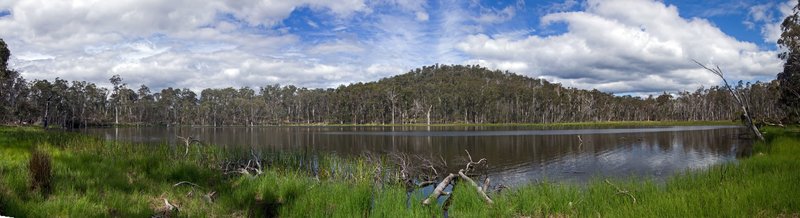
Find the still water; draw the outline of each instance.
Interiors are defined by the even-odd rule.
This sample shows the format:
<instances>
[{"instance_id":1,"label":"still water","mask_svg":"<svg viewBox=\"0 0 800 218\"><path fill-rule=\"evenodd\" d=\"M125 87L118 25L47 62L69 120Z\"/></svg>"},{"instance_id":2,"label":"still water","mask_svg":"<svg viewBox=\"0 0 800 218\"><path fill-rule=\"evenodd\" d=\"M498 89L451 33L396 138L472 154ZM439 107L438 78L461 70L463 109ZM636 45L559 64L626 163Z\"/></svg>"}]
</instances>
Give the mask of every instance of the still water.
<instances>
[{"instance_id":1,"label":"still water","mask_svg":"<svg viewBox=\"0 0 800 218\"><path fill-rule=\"evenodd\" d=\"M672 127L576 129L533 129L522 127L177 127L108 128L86 129L87 133L98 135L107 139L152 144L176 144L176 135L197 137L205 143L230 147L251 147L263 151L292 151L330 153L347 156L361 155L366 152L387 153L401 152L407 154L446 160L451 172L461 168L467 149L475 159L486 158L489 163L488 173L493 180L503 184L514 185L546 180L552 181L581 183L597 177L646 177L662 180L673 174L689 170L701 169L724 162L735 161L737 157L750 154L751 141L738 137L747 131L739 126L670 126Z\"/></svg>"}]
</instances>

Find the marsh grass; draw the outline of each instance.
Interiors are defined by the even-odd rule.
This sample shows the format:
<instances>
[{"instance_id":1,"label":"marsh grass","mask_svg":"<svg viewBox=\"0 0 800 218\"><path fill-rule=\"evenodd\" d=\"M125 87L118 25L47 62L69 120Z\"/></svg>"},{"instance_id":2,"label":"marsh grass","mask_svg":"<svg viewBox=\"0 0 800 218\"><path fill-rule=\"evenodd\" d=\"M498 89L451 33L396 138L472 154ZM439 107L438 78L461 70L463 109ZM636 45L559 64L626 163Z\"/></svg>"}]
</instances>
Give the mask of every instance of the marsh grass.
<instances>
[{"instance_id":1,"label":"marsh grass","mask_svg":"<svg viewBox=\"0 0 800 218\"><path fill-rule=\"evenodd\" d=\"M31 156L30 160L28 164L28 170L30 178L30 187L35 190L38 190L42 195L46 196L50 193L52 186L51 188L52 175L51 158L48 154L37 148L35 146L31 152Z\"/></svg>"},{"instance_id":2,"label":"marsh grass","mask_svg":"<svg viewBox=\"0 0 800 218\"><path fill-rule=\"evenodd\" d=\"M23 217L148 217L162 206L165 198L180 208L179 217L221 216L226 217L443 217L442 205L423 207L420 203L427 193L420 190L410 193L397 181L389 161L370 162L363 158L345 158L330 154L267 152L248 150L228 150L212 146L201 146L184 158L182 147L156 146L111 142L76 133L48 131L32 128L0 128L0 214ZM599 178L585 185L571 185L548 182L529 184L489 195L495 200L495 205L486 205L472 188L459 182L454 189L448 214L453 217L713 217L768 217L797 215L800 210L800 134L797 128L781 129L768 128L766 143L756 143L752 157L698 171L688 171L662 182L638 179L611 179ZM31 177L37 177L28 171L29 160L36 155L33 147L51 157L51 194L43 195L30 189ZM261 157L266 165L264 174L257 176L222 174L218 163L248 158L253 155ZM217 193L211 203L202 197L212 191ZM192 182L198 186L173 186L180 181ZM382 164L381 175L375 176L377 164ZM631 195L619 194L620 190L626 191ZM383 182L376 183L376 176Z\"/></svg>"}]
</instances>

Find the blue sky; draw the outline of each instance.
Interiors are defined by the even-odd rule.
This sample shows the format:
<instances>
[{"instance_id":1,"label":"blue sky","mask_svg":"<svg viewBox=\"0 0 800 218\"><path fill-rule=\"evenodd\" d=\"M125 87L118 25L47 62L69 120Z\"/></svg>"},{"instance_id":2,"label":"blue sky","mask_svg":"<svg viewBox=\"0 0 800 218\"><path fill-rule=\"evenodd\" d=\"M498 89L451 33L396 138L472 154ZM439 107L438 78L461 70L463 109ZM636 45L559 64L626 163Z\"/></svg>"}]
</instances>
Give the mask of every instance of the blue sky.
<instances>
[{"instance_id":1,"label":"blue sky","mask_svg":"<svg viewBox=\"0 0 800 218\"><path fill-rule=\"evenodd\" d=\"M435 64L475 64L557 82L573 87L617 93L642 95L695 89L719 84L720 80L692 63L692 59L720 66L732 80L771 80L781 69L782 62L777 57L776 37L780 33L778 23L791 12L793 1L730 1L572 0L520 1L311 0L293 1L255 0L233 1L110 1L88 0L60 1L32 0L0 1L0 35L12 49L11 66L29 79L51 79L86 80L105 85L112 75L119 74L131 87L146 84L152 88L183 87L194 89L247 86L256 87L275 83L315 88L335 87L344 84L369 81L403 73L421 66Z\"/></svg>"}]
</instances>

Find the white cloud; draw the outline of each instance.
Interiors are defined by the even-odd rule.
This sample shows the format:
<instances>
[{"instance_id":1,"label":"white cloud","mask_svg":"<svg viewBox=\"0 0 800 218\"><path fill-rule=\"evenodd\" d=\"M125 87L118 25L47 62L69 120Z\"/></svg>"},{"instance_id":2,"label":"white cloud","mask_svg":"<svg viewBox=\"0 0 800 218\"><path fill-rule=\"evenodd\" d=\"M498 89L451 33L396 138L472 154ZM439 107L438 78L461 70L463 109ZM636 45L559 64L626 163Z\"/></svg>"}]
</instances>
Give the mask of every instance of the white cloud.
<instances>
[{"instance_id":1,"label":"white cloud","mask_svg":"<svg viewBox=\"0 0 800 218\"><path fill-rule=\"evenodd\" d=\"M582 88L597 88L604 91L641 93L693 89L718 83L715 77L699 69L691 62L692 58L708 63L718 64L735 79L748 79L773 76L781 66L773 51L761 51L755 44L739 41L723 32L706 20L680 17L676 8L652 1L591 1L579 6L576 1L568 0L547 9L553 12L585 8L583 12L552 13L541 18L544 28L555 23L567 23L567 33L538 37L531 26L495 31L485 31L491 27L530 18L524 2L495 8L484 6L480 3L448 0L432 4L422 0L307 0L293 1L271 0L210 1L200 3L188 0L163 1L149 0L100 1L96 0L52 1L36 0L0 1L0 10L9 9L11 15L0 18L0 35L12 49L12 67L19 70L29 79L51 79L56 77L105 83L112 74L120 74L128 84L146 84L155 89L171 86L198 89L211 87L254 86L276 83L310 87L330 87L360 81L372 81L430 64L478 64L547 79ZM752 22L776 23L773 15L760 15L752 8ZM292 23L286 21L300 8L311 10L313 14L300 16Z\"/></svg>"},{"instance_id":2,"label":"white cloud","mask_svg":"<svg viewBox=\"0 0 800 218\"><path fill-rule=\"evenodd\" d=\"M144 83L160 89L167 86L180 87L220 87L244 85L258 85L262 82L276 82L321 87L357 78L338 74L351 73L355 69L333 68L314 59L306 59L304 55L292 56L292 52L297 50L299 38L282 29L253 31L248 29L252 26L270 27L278 24L289 16L295 8L307 7L317 12L325 12L338 19L347 19L355 13L367 13L371 11L362 0L318 1L314 0L294 1L212 1L200 3L188 0L165 1L137 0L104 1L98 0L52 1L34 0L0 2L0 9L8 9L12 15L0 18L0 36L8 42L12 51L12 67L21 71L27 79L51 79L57 77L73 80L87 80L104 84L112 74L119 74L130 84ZM341 43L324 43L307 51L323 53L355 52L361 49L356 45ZM230 16L242 21L219 19L221 16ZM304 74L308 77L294 78L293 72ZM331 69L342 69L342 72L331 72ZM317 71L322 75L307 76ZM261 81L253 78L266 79Z\"/></svg>"},{"instance_id":3,"label":"white cloud","mask_svg":"<svg viewBox=\"0 0 800 218\"><path fill-rule=\"evenodd\" d=\"M480 14L475 20L480 23L484 24L488 24L499 23L507 21L513 18L516 14L514 6L508 6L500 10L492 9L483 9Z\"/></svg>"},{"instance_id":4,"label":"white cloud","mask_svg":"<svg viewBox=\"0 0 800 218\"><path fill-rule=\"evenodd\" d=\"M692 90L702 85L716 85L719 81L715 76L703 71L690 60L696 59L704 63L720 65L730 78L748 80L773 77L780 69L781 64L774 51L762 51L753 43L739 41L723 32L705 19L680 17L676 7L653 1L589 1L585 12L569 12L548 14L541 19L544 25L561 22L566 23L569 29L563 34L544 37L533 35L520 39L502 37L491 37L484 34L474 34L458 45L458 49L473 57L472 62L484 63L489 67L513 70L533 76L541 76L570 86L616 92L651 92Z\"/></svg>"},{"instance_id":5,"label":"white cloud","mask_svg":"<svg viewBox=\"0 0 800 218\"><path fill-rule=\"evenodd\" d=\"M416 12L415 14L417 22L418 21L428 21L429 19L429 15L427 13L423 12L419 11L421 12Z\"/></svg>"},{"instance_id":6,"label":"white cloud","mask_svg":"<svg viewBox=\"0 0 800 218\"><path fill-rule=\"evenodd\" d=\"M752 6L749 10L748 15L748 19L743 22L749 27L753 27L758 24L761 24L761 34L766 42L777 42L777 41L781 34L781 24L784 18L792 14L792 9L796 2L789 0L779 3L773 3L775 2Z\"/></svg>"}]
</instances>

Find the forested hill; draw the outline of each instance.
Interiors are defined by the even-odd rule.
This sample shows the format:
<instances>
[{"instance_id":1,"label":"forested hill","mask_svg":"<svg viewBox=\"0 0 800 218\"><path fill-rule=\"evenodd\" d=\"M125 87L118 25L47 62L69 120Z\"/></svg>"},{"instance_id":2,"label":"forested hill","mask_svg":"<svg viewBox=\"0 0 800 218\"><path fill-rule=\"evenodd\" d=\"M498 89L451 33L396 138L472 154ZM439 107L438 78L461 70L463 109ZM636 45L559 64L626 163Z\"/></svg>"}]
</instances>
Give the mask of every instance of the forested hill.
<instances>
[{"instance_id":1,"label":"forested hill","mask_svg":"<svg viewBox=\"0 0 800 218\"><path fill-rule=\"evenodd\" d=\"M732 120L738 118L737 108L730 94L719 86L687 92L676 93L677 98L667 94L645 98L615 95L594 90L590 91L566 87L540 79L531 78L508 72L487 69L479 66L447 65L434 65L416 69L404 74L368 83L360 83L336 89L334 98L339 104L334 117L336 121L347 123L428 123L428 115L432 123L453 122L476 123L532 123L600 121L655 120ZM744 93L759 118L772 119L782 116L776 105L778 88L773 84L758 83L754 84L740 84L735 88Z\"/></svg>"},{"instance_id":2,"label":"forested hill","mask_svg":"<svg viewBox=\"0 0 800 218\"><path fill-rule=\"evenodd\" d=\"M0 120L4 123L37 123L72 127L116 123L164 125L263 125L309 123L374 123L383 124L424 123L535 123L593 121L682 120L732 120L738 118L737 109L730 94L719 86L671 95L667 94L645 98L613 95L595 90L590 91L564 87L560 85L507 72L493 71L479 66L435 65L415 69L407 73L373 82L359 83L327 89L309 89L292 86L269 85L256 88L240 88L206 89L196 93L188 89L169 88L153 92L145 85L131 88L118 76L111 78L112 89L101 88L90 82L78 81L69 82L62 79L26 81L11 69L3 69L1 93ZM778 97L777 88L773 83L740 84L737 88L746 98L757 119L773 119L782 117L776 103Z\"/></svg>"}]
</instances>

